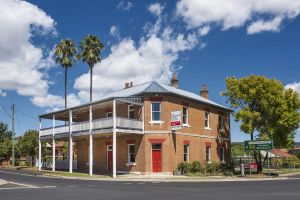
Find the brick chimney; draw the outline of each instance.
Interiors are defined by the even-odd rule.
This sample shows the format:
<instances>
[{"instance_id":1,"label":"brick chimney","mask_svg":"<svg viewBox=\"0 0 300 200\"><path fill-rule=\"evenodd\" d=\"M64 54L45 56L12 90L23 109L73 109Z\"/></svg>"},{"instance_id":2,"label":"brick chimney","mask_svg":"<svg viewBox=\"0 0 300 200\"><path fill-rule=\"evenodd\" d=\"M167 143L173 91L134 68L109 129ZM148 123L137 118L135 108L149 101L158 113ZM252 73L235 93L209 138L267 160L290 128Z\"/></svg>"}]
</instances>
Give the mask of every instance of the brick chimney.
<instances>
[{"instance_id":1,"label":"brick chimney","mask_svg":"<svg viewBox=\"0 0 300 200\"><path fill-rule=\"evenodd\" d=\"M200 96L204 98L208 99L208 93L207 88L205 84L202 85L202 90L200 92Z\"/></svg>"},{"instance_id":2,"label":"brick chimney","mask_svg":"<svg viewBox=\"0 0 300 200\"><path fill-rule=\"evenodd\" d=\"M173 87L178 88L179 84L179 81L176 76L176 73L173 73L173 76L170 82L170 85Z\"/></svg>"},{"instance_id":3,"label":"brick chimney","mask_svg":"<svg viewBox=\"0 0 300 200\"><path fill-rule=\"evenodd\" d=\"M130 87L129 84L130 83L125 83L125 85L124 89L126 89Z\"/></svg>"}]
</instances>

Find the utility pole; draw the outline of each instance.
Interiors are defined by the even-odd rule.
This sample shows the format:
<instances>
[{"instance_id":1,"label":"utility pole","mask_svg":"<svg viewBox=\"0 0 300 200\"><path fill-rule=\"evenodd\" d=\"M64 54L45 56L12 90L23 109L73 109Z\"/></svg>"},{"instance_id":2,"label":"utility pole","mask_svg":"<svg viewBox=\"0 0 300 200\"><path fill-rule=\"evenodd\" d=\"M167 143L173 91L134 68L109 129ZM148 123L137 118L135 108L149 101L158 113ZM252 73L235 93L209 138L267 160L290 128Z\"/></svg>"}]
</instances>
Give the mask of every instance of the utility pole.
<instances>
[{"instance_id":1,"label":"utility pole","mask_svg":"<svg viewBox=\"0 0 300 200\"><path fill-rule=\"evenodd\" d=\"M12 118L11 116L12 122L12 166L15 166L15 151L14 147L15 143L14 144L15 132L14 122L15 116L15 104L12 104L12 108L11 106L12 112Z\"/></svg>"}]
</instances>

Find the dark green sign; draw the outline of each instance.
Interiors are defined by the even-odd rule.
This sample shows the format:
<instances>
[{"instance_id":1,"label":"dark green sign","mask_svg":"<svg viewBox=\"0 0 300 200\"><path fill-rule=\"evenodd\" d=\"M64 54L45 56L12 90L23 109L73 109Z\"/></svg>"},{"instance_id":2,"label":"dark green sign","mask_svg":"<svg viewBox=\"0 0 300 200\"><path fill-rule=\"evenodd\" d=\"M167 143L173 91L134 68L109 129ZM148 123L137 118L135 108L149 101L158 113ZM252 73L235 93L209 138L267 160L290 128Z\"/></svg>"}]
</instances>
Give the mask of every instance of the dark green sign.
<instances>
[{"instance_id":1,"label":"dark green sign","mask_svg":"<svg viewBox=\"0 0 300 200\"><path fill-rule=\"evenodd\" d=\"M245 150L269 150L273 149L273 144L272 140L254 140L252 141L246 141L244 142L244 146Z\"/></svg>"}]
</instances>

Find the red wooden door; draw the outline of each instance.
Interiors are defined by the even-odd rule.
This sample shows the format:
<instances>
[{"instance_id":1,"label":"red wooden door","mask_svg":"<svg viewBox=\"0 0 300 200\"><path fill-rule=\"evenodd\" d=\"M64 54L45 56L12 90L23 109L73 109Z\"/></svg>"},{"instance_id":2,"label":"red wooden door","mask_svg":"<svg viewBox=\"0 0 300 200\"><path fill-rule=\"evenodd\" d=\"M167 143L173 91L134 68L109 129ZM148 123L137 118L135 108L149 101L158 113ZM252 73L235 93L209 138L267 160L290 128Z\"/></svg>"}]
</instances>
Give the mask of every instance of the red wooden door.
<instances>
[{"instance_id":1,"label":"red wooden door","mask_svg":"<svg viewBox=\"0 0 300 200\"><path fill-rule=\"evenodd\" d=\"M161 166L161 150L152 150L152 169L153 167L152 171L155 172L160 172L162 171Z\"/></svg>"},{"instance_id":2,"label":"red wooden door","mask_svg":"<svg viewBox=\"0 0 300 200\"><path fill-rule=\"evenodd\" d=\"M109 146L108 148L107 146L107 169L108 171L112 171L112 151Z\"/></svg>"}]
</instances>

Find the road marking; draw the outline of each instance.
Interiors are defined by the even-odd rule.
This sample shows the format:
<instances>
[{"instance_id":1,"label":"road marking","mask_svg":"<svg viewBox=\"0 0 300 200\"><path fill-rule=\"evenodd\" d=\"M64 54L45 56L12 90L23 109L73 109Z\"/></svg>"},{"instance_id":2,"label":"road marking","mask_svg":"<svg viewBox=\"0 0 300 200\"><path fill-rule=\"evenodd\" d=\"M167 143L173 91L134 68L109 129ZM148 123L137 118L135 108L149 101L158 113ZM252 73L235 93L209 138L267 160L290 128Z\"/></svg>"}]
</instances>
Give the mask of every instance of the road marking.
<instances>
[{"instance_id":1,"label":"road marking","mask_svg":"<svg viewBox=\"0 0 300 200\"><path fill-rule=\"evenodd\" d=\"M17 187L1 188L0 189L1 190L5 190L20 189L33 189L33 188L35 189L40 188L40 187L32 185L20 183L12 182L7 182L7 184L10 184L17 185Z\"/></svg>"},{"instance_id":2,"label":"road marking","mask_svg":"<svg viewBox=\"0 0 300 200\"><path fill-rule=\"evenodd\" d=\"M31 189L27 187L12 187L10 188L0 188L0 190L6 190L19 189Z\"/></svg>"},{"instance_id":3,"label":"road marking","mask_svg":"<svg viewBox=\"0 0 300 200\"><path fill-rule=\"evenodd\" d=\"M128 185L133 183L124 183L122 184L127 184Z\"/></svg>"},{"instance_id":4,"label":"road marking","mask_svg":"<svg viewBox=\"0 0 300 200\"><path fill-rule=\"evenodd\" d=\"M88 187L97 187L97 185L88 185Z\"/></svg>"},{"instance_id":5,"label":"road marking","mask_svg":"<svg viewBox=\"0 0 300 200\"><path fill-rule=\"evenodd\" d=\"M43 186L43 188L56 188L58 186Z\"/></svg>"},{"instance_id":6,"label":"road marking","mask_svg":"<svg viewBox=\"0 0 300 200\"><path fill-rule=\"evenodd\" d=\"M138 183L139 185L146 184L144 182L140 182L142 183Z\"/></svg>"},{"instance_id":7,"label":"road marking","mask_svg":"<svg viewBox=\"0 0 300 200\"><path fill-rule=\"evenodd\" d=\"M33 177L37 175L33 175L20 173L13 172L3 171L0 170L1 173L14 174L25 176L29 176Z\"/></svg>"},{"instance_id":8,"label":"road marking","mask_svg":"<svg viewBox=\"0 0 300 200\"><path fill-rule=\"evenodd\" d=\"M31 185L22 183L10 182L7 183L23 186L29 188L40 188L37 186Z\"/></svg>"},{"instance_id":9,"label":"road marking","mask_svg":"<svg viewBox=\"0 0 300 200\"><path fill-rule=\"evenodd\" d=\"M151 182L155 184L161 183L159 182Z\"/></svg>"},{"instance_id":10,"label":"road marking","mask_svg":"<svg viewBox=\"0 0 300 200\"><path fill-rule=\"evenodd\" d=\"M76 188L80 186L78 186L66 186L70 188Z\"/></svg>"}]
</instances>

